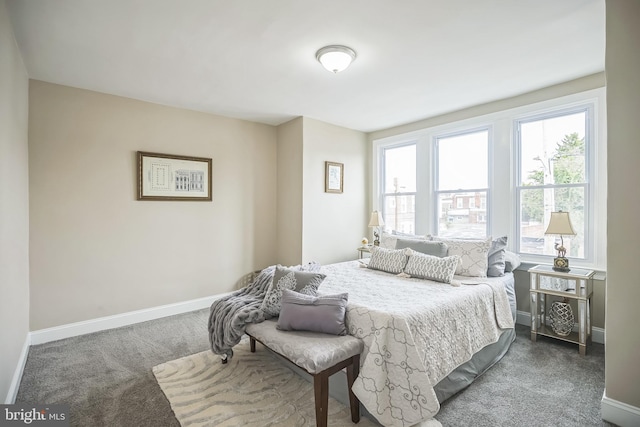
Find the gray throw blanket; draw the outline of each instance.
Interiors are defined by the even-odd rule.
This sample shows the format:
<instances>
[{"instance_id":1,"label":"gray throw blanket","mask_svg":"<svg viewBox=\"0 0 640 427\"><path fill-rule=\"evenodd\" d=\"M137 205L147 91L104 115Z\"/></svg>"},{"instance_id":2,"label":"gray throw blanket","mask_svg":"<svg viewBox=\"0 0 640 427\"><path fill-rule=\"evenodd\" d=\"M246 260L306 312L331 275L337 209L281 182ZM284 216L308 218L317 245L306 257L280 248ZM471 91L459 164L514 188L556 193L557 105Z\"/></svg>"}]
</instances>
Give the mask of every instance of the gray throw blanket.
<instances>
[{"instance_id":1,"label":"gray throw blanket","mask_svg":"<svg viewBox=\"0 0 640 427\"><path fill-rule=\"evenodd\" d=\"M231 358L233 354L232 347L239 343L245 332L246 325L250 323L259 323L265 320L264 314L260 307L272 281L277 266L270 266L261 271L249 285L227 296L213 302L210 308L210 314L208 322L209 339L212 352L221 356L224 361ZM316 262L287 268L303 271L317 271L321 267Z\"/></svg>"}]
</instances>

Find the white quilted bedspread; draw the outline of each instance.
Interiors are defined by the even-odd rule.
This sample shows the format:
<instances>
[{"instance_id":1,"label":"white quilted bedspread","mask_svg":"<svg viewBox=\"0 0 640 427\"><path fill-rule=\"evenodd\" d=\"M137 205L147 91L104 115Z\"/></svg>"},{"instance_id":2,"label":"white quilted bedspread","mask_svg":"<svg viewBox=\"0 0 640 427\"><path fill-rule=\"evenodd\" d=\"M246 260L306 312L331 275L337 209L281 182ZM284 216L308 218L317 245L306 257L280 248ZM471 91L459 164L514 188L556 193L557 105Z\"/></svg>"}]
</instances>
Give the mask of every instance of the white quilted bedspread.
<instances>
[{"instance_id":1,"label":"white quilted bedspread","mask_svg":"<svg viewBox=\"0 0 640 427\"><path fill-rule=\"evenodd\" d=\"M514 327L511 311L504 287L499 281L479 279L483 284L455 286L421 279L403 278L387 273L360 267L357 261L322 266L322 272L328 275L318 290L322 294L349 292L346 320L349 333L362 339L365 345L361 360L361 371L352 389L368 411L384 426L411 426L432 418L440 409L433 387L459 365L468 361L472 355L486 346L497 341L503 329ZM456 276L456 279L471 279Z\"/></svg>"}]
</instances>

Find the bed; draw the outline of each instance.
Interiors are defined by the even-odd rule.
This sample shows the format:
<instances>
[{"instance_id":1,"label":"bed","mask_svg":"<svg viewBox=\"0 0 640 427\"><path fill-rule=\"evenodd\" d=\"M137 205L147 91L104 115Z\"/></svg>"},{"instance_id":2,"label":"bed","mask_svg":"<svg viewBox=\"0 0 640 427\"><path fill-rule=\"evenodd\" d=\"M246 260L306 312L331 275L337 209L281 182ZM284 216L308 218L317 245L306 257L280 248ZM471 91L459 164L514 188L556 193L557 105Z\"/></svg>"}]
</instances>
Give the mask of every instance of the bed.
<instances>
[{"instance_id":1,"label":"bed","mask_svg":"<svg viewBox=\"0 0 640 427\"><path fill-rule=\"evenodd\" d=\"M323 266L321 270L327 276L318 292L322 294L349 292L349 301L345 320L349 333L364 340L360 374L352 388L368 412L384 425L411 426L434 417L443 401L467 386L502 357L514 340L515 298L513 273L506 273L501 277L478 278L454 276L453 285L422 279L403 277L382 271L366 268L358 260Z\"/></svg>"}]
</instances>

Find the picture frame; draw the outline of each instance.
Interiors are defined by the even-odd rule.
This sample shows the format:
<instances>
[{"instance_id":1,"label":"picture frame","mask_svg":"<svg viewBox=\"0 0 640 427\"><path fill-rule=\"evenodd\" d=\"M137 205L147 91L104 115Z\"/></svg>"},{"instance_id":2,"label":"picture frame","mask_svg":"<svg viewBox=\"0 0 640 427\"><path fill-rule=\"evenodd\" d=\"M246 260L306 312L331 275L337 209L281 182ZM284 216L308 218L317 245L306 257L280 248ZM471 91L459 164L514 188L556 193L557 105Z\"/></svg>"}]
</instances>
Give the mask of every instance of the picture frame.
<instances>
[{"instance_id":1,"label":"picture frame","mask_svg":"<svg viewBox=\"0 0 640 427\"><path fill-rule=\"evenodd\" d=\"M325 192L330 193L343 193L344 169L344 164L340 163L325 161Z\"/></svg>"},{"instance_id":2,"label":"picture frame","mask_svg":"<svg viewBox=\"0 0 640 427\"><path fill-rule=\"evenodd\" d=\"M212 201L212 158L207 158L138 151L137 156L137 200L166 201Z\"/></svg>"}]
</instances>

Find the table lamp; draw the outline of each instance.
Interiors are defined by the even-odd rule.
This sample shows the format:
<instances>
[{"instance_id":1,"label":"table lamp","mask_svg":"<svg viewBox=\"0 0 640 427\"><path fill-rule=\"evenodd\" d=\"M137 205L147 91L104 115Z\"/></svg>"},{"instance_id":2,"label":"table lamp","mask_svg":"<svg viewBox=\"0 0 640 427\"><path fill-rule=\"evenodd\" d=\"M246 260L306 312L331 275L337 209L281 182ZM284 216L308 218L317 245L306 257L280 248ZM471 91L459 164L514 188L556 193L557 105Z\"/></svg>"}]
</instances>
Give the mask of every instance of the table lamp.
<instances>
[{"instance_id":1,"label":"table lamp","mask_svg":"<svg viewBox=\"0 0 640 427\"><path fill-rule=\"evenodd\" d=\"M376 227L373 232L374 236L374 245L379 247L380 243L380 228L384 225L384 221L381 213L377 211L373 211L371 215L370 221L368 225L370 227Z\"/></svg>"},{"instance_id":2,"label":"table lamp","mask_svg":"<svg viewBox=\"0 0 640 427\"><path fill-rule=\"evenodd\" d=\"M558 255L554 259L553 270L562 272L566 272L570 271L569 265L569 261L566 257L566 249L563 245L563 235L577 235L573 228L571 222L568 212L559 211L557 212L552 212L551 215L548 226L544 234L547 235L559 235L561 239L560 246L556 242L554 247L558 251Z\"/></svg>"}]
</instances>

